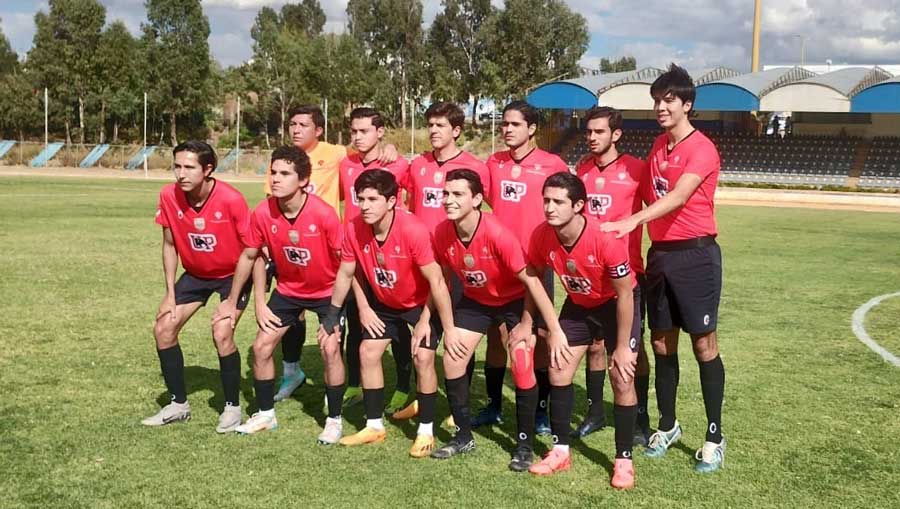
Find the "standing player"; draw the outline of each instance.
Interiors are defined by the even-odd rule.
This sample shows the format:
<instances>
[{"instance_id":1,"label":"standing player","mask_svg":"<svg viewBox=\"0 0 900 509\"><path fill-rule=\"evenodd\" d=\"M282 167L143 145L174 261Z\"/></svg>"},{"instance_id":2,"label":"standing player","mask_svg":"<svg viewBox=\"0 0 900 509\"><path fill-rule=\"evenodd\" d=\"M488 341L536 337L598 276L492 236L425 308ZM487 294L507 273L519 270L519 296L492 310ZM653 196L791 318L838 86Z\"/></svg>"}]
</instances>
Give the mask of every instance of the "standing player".
<instances>
[{"instance_id":1,"label":"standing player","mask_svg":"<svg viewBox=\"0 0 900 509\"><path fill-rule=\"evenodd\" d=\"M398 338L399 328L415 326L411 348L416 369L419 422L417 437L410 451L412 457L426 457L434 450L433 423L436 411L437 383L434 361L442 327L447 338L452 344L458 342L458 333L454 326L449 294L438 266L434 259L430 233L420 221L407 211L395 209L399 188L393 175L386 170L372 169L364 172L356 179L355 188L361 215L345 226L341 264L332 298L330 315L319 332L320 337L339 334L334 324L355 277L364 277L372 294L366 297L358 284L353 288L360 307L371 306L375 313L371 316L361 316L364 333L360 351L364 402L367 420L365 428L353 435L341 439L341 444L350 446L384 441L386 434L382 419L384 404L384 383L381 359L389 343ZM430 306L435 307L440 317L439 322L431 313Z\"/></svg>"},{"instance_id":2,"label":"standing player","mask_svg":"<svg viewBox=\"0 0 900 509\"><path fill-rule=\"evenodd\" d=\"M322 321L327 313L338 266L342 239L340 221L334 210L317 197L306 192L310 173L310 163L307 155L295 146L277 148L272 155L270 175L272 196L259 204L253 212L244 250L236 267L231 296L253 275L256 300L256 314L259 327L253 346L253 364L254 384L259 411L235 430L240 434L249 434L276 428L277 424L274 407L274 375L273 351L290 326L296 322L301 311L312 310ZM320 444L334 444L340 439L342 432L341 407L344 385L344 369L339 336L327 338L319 344L323 359L328 415L324 429L318 438ZM262 263L255 263L264 245L279 268L278 284L267 305L265 301L265 273ZM229 298L219 306L215 319L228 323L235 314L233 297Z\"/></svg>"},{"instance_id":3,"label":"standing player","mask_svg":"<svg viewBox=\"0 0 900 509\"><path fill-rule=\"evenodd\" d=\"M603 228L624 237L640 225L647 224L651 242L646 269L648 315L656 364L656 389L660 418L658 431L652 435L645 455L660 458L683 433L674 413L679 376L679 367L677 354L679 331L683 329L690 334L695 357L699 365L701 386L708 422L705 443L696 455L698 472L714 472L723 466L726 446L721 427L721 410L724 393L725 370L717 346L717 315L722 283L721 252L716 240L717 231L714 214L714 198L720 166L719 154L711 140L693 127L689 119L696 93L692 80L685 70L673 64L650 86L658 122L667 132L657 138L649 154L649 180L641 190L648 207L623 220L604 224Z\"/></svg>"},{"instance_id":4,"label":"standing player","mask_svg":"<svg viewBox=\"0 0 900 509\"><path fill-rule=\"evenodd\" d=\"M619 154L616 144L622 136L622 114L612 107L592 107L585 115L586 137L591 156L578 165L575 172L587 188L587 201L585 209L589 215L602 221L623 219L642 209L642 204L639 187L646 174L646 166L644 162L628 154ZM596 341L589 347L586 377L586 386L588 401L588 413L584 420L573 432L573 437L580 438L605 427L606 419L603 404L603 388L606 371L605 347L602 341ZM644 346L641 342L635 379L638 402L637 425L635 429L634 444L646 446L649 438L649 417L647 410L649 379L649 364ZM628 238L631 266L642 289L645 285L644 266L641 247L643 228L638 226ZM641 309L645 308L642 290Z\"/></svg>"},{"instance_id":5,"label":"standing player","mask_svg":"<svg viewBox=\"0 0 900 509\"><path fill-rule=\"evenodd\" d=\"M341 196L344 203L343 223L348 223L359 215L359 208L354 186L357 177L364 171L371 168L383 168L393 174L401 188L406 186L408 175L408 162L400 156L387 165L381 162L384 150L381 144L385 131L383 118L377 110L366 107L353 109L350 115L350 136L352 145L356 152L342 159L339 165L341 189ZM346 347L348 371L348 388L345 394L345 401L350 402L361 401L359 349L361 339L360 312L367 314L374 313L370 308L358 310L356 302L351 293L346 301L347 331ZM408 329L401 328L398 342L391 345L396 368L397 380L396 389L385 410L388 415L392 414L401 409L408 401L412 363Z\"/></svg>"},{"instance_id":6,"label":"standing player","mask_svg":"<svg viewBox=\"0 0 900 509\"><path fill-rule=\"evenodd\" d=\"M561 172L549 177L543 187L545 222L535 229L529 248L530 270L540 271L549 266L558 275L568 295L560 312L559 322L568 340L568 345L549 339L551 359L550 379L551 383L550 414L554 446L541 462L531 466L530 473L546 475L571 468L569 441L574 393L572 382L580 361L595 338L603 338L610 357L610 379L613 386L616 453L611 483L614 488L627 489L634 487L634 471L632 459L632 438L637 411L637 401L633 380L640 337L640 321L637 282L629 266L627 241L601 231L599 223L583 214L587 196L583 183L571 173Z\"/></svg>"},{"instance_id":7,"label":"standing player","mask_svg":"<svg viewBox=\"0 0 900 509\"><path fill-rule=\"evenodd\" d=\"M523 246L527 246L534 228L543 222L541 189L547 176L569 169L560 158L537 147L534 140L540 117L536 109L524 101L513 101L504 108L501 130L507 149L493 154L487 162L491 180L487 197L496 217L509 228ZM476 426L501 423L502 388L506 369L506 354L497 333L489 336L484 370L488 400L488 405L481 411L472 423ZM537 417L537 434L546 434L550 432L547 414L547 401L550 385L544 348L538 348L539 355L536 361L536 373L540 395ZM542 275L546 292L553 300L553 271L548 271Z\"/></svg>"},{"instance_id":8,"label":"standing player","mask_svg":"<svg viewBox=\"0 0 900 509\"><path fill-rule=\"evenodd\" d=\"M469 411L469 382L465 372L481 337L493 324L504 323L510 332L509 338L524 337L525 341L504 344L512 358L513 376L516 386L517 424L517 446L509 466L513 471L526 471L533 463L532 441L534 433L534 419L538 398L533 362L535 340L530 315L523 316L526 289L539 309L552 336L562 335L553 306L538 278L527 274L524 252L516 237L494 216L480 211L484 191L479 176L472 170L459 169L448 172L443 195L448 219L439 225L435 233L435 252L447 279L453 271L463 284L463 296L454 308L454 321L460 331L459 342L445 341L444 367L448 400L458 432L448 443L431 454L433 458L444 459L473 450L475 445L471 430Z\"/></svg>"},{"instance_id":9,"label":"standing player","mask_svg":"<svg viewBox=\"0 0 900 509\"><path fill-rule=\"evenodd\" d=\"M218 293L223 300L232 286L234 267L241 251L241 239L246 233L249 211L243 196L227 183L215 180L211 176L217 165L217 157L212 147L201 141L186 141L173 149L175 183L166 185L160 193L156 222L163 227L163 265L166 293L159 307L154 328L154 335L162 373L172 401L155 415L142 420L143 425L159 426L191 418L184 378L184 359L178 339L179 332L192 315L202 307L213 293ZM239 352L234 344L234 329L226 324L213 323L212 335L218 354L226 407L219 418L216 432L223 433L231 431L240 424L241 414L239 403L241 361ZM236 310L234 317L236 323L248 301L249 289L240 285L234 295ZM185 270L176 283L175 277L179 258Z\"/></svg>"}]
</instances>

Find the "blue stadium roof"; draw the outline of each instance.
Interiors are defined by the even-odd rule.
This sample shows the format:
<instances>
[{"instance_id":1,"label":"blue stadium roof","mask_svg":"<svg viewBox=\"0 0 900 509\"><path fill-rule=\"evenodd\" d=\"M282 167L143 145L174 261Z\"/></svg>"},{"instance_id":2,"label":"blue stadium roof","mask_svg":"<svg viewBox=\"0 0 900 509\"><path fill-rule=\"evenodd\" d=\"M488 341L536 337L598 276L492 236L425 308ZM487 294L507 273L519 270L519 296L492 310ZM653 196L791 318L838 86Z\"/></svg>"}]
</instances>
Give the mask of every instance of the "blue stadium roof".
<instances>
[{"instance_id":1,"label":"blue stadium roof","mask_svg":"<svg viewBox=\"0 0 900 509\"><path fill-rule=\"evenodd\" d=\"M858 113L900 113L900 76L871 86L860 91L851 98L851 112Z\"/></svg>"}]
</instances>

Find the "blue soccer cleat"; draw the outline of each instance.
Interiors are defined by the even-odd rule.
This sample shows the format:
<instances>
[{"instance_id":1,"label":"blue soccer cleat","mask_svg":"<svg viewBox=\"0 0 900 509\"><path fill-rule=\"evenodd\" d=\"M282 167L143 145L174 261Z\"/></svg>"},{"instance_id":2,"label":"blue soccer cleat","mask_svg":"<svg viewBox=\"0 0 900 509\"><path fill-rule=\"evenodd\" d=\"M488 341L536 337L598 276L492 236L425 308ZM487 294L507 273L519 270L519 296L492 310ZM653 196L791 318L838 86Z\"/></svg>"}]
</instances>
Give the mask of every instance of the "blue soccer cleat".
<instances>
[{"instance_id":1,"label":"blue soccer cleat","mask_svg":"<svg viewBox=\"0 0 900 509\"><path fill-rule=\"evenodd\" d=\"M290 398L294 391L303 385L306 381L306 375L302 369L298 369L291 375L283 376L280 385L278 392L274 395L274 401L277 402Z\"/></svg>"},{"instance_id":2,"label":"blue soccer cleat","mask_svg":"<svg viewBox=\"0 0 900 509\"><path fill-rule=\"evenodd\" d=\"M725 457L726 442L724 436L719 444L708 441L704 443L703 447L696 452L695 457L698 461L695 467L695 471L699 473L712 473L724 467Z\"/></svg>"},{"instance_id":3,"label":"blue soccer cleat","mask_svg":"<svg viewBox=\"0 0 900 509\"><path fill-rule=\"evenodd\" d=\"M472 428L488 425L502 424L502 415L501 410L490 406L488 406L481 409L477 415L472 419L471 424Z\"/></svg>"},{"instance_id":4,"label":"blue soccer cleat","mask_svg":"<svg viewBox=\"0 0 900 509\"><path fill-rule=\"evenodd\" d=\"M676 420L674 427L670 430L666 431L662 430L657 430L650 438L647 448L644 453L646 457L659 458L665 455L669 447L677 441L682 435L682 430L680 425Z\"/></svg>"}]
</instances>

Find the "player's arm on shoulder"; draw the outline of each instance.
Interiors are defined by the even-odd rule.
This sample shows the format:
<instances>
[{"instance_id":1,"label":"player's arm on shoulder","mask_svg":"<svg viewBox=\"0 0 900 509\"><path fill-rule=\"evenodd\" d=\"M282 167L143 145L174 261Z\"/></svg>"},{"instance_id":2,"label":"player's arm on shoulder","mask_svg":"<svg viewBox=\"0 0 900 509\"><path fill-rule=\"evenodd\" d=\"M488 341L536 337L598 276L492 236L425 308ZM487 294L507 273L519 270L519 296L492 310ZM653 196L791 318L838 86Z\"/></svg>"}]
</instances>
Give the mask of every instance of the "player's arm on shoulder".
<instances>
[{"instance_id":1,"label":"player's arm on shoulder","mask_svg":"<svg viewBox=\"0 0 900 509\"><path fill-rule=\"evenodd\" d=\"M684 206L703 181L699 175L692 173L684 173L679 178L674 188L665 195L647 207L623 220L612 222L606 222L601 225L602 230L608 232L615 232L618 238L622 238L639 226L664 216Z\"/></svg>"},{"instance_id":2,"label":"player's arm on shoulder","mask_svg":"<svg viewBox=\"0 0 900 509\"><path fill-rule=\"evenodd\" d=\"M158 310L157 316L157 320L169 313L171 320L176 320L175 307L176 307L175 296L175 276L177 271L178 257L171 228L163 227L162 257L164 278L165 282L166 292Z\"/></svg>"}]
</instances>

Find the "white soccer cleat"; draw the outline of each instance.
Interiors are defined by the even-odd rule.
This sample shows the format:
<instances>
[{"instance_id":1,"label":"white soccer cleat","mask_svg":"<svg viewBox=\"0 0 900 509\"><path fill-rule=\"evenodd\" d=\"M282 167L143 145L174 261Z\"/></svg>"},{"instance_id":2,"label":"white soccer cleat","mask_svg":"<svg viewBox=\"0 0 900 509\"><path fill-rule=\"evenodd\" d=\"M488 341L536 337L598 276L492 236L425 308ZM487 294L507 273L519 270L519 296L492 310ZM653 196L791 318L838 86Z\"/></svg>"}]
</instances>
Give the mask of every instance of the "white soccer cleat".
<instances>
[{"instance_id":1,"label":"white soccer cleat","mask_svg":"<svg viewBox=\"0 0 900 509\"><path fill-rule=\"evenodd\" d=\"M325 427L318 437L317 442L321 445L332 445L337 444L342 437L342 422L340 418L327 418L326 420Z\"/></svg>"},{"instance_id":2,"label":"white soccer cleat","mask_svg":"<svg viewBox=\"0 0 900 509\"><path fill-rule=\"evenodd\" d=\"M177 403L173 401L162 408L159 412L152 416L142 420L141 423L146 426L161 426L175 422L191 420L191 411L189 403L186 401L183 403Z\"/></svg>"},{"instance_id":3,"label":"white soccer cleat","mask_svg":"<svg viewBox=\"0 0 900 509\"><path fill-rule=\"evenodd\" d=\"M251 434L268 430L273 430L277 429L277 420L274 413L266 414L259 412L253 414L249 420L243 424L236 427L234 431L242 435Z\"/></svg>"},{"instance_id":4,"label":"white soccer cleat","mask_svg":"<svg viewBox=\"0 0 900 509\"><path fill-rule=\"evenodd\" d=\"M226 433L233 432L241 423L242 414L240 406L226 405L224 411L220 414L216 430L217 433Z\"/></svg>"}]
</instances>

